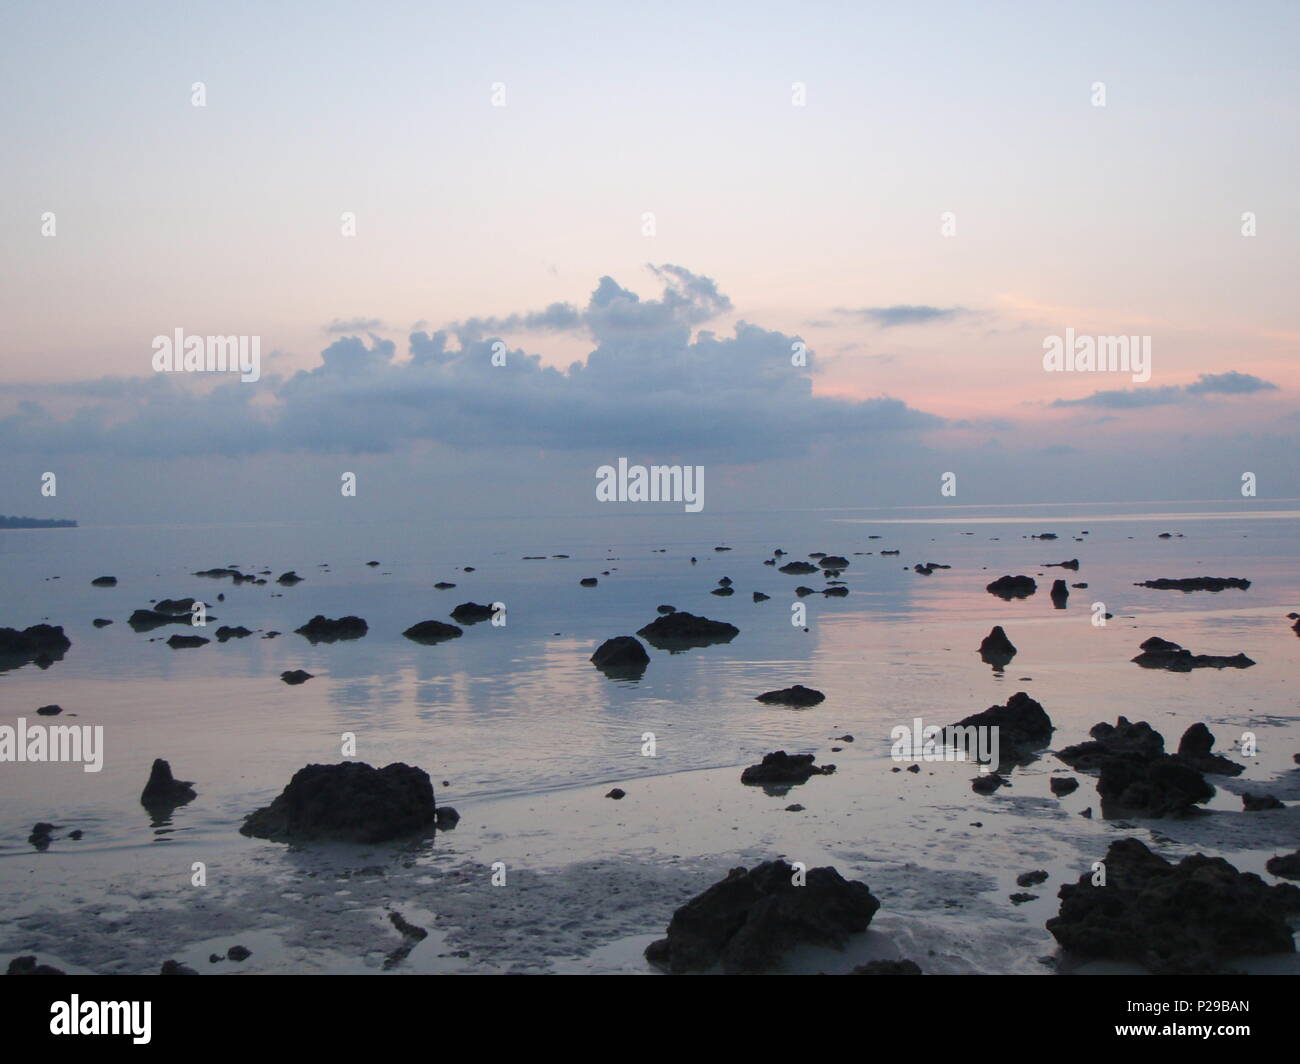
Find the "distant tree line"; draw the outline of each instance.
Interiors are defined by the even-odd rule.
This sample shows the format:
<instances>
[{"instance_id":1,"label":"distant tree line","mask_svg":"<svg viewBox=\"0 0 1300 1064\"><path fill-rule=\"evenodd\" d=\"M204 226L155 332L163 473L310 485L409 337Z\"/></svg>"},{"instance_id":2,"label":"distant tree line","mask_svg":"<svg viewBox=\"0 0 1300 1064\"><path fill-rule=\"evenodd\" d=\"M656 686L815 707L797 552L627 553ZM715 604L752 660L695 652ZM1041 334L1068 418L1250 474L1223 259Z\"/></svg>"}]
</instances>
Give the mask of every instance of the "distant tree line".
<instances>
[{"instance_id":1,"label":"distant tree line","mask_svg":"<svg viewBox=\"0 0 1300 1064\"><path fill-rule=\"evenodd\" d=\"M12 516L0 515L0 529L18 529L68 527L77 527L77 522L73 520L59 519L45 519L22 516Z\"/></svg>"}]
</instances>

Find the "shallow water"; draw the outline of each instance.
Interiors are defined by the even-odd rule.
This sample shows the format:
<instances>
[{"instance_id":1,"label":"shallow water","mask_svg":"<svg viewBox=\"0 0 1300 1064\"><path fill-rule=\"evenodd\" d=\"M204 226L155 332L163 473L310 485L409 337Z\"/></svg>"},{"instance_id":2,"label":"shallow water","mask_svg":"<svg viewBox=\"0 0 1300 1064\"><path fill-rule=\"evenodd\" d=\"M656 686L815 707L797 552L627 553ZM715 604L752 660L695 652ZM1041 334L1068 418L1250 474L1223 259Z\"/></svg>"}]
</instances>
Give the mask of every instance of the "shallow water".
<instances>
[{"instance_id":1,"label":"shallow water","mask_svg":"<svg viewBox=\"0 0 1300 1064\"><path fill-rule=\"evenodd\" d=\"M944 725L1025 689L1043 703L1057 727L1054 748L1081 740L1098 719L1147 719L1173 746L1188 724L1206 720L1224 752L1247 729L1259 739L1245 779L1265 780L1290 769L1300 741L1296 694L1300 643L1284 615L1300 607L1299 512L1283 504L1246 508L1194 503L1131 506L792 512L774 514L611 516L577 520L445 521L423 525L111 527L0 532L0 625L62 624L73 645L61 662L0 672L0 721L103 725L106 754L101 773L68 764L0 764L0 891L10 912L42 882L55 909L69 879L81 880L77 904L91 904L160 847L177 847L176 861L215 852L277 863L284 848L236 835L243 815L272 798L303 763L340 761L342 734L355 734L358 758L379 766L398 759L427 769L439 796L464 814L461 851L470 856L475 808L506 810L497 841L538 833L526 812L575 787L752 763L767 749L810 750L842 769L802 790L828 785L882 844L905 856L914 814L963 817L982 800L968 792L969 767L918 779L904 801L888 771L890 729L915 718ZM609 680L587 661L597 644L650 622L660 602L738 625L734 642L672 654L655 650L640 681ZM188 596L210 603L209 638L222 623L254 629L251 638L174 651L164 641L179 625L136 634L125 618L155 598ZM675 840L638 827L619 839L547 823L548 845L572 861L665 856ZM1132 665L1140 641L1156 633L1202 653L1250 655L1255 668L1175 674ZM818 550L849 556L847 598L794 597L796 585L823 586L821 575L787 576L761 564L779 546L796 559ZM403 629L468 601L505 603L507 623L466 625L463 637L428 648L403 638ZM137 800L154 757L165 757L199 794L165 823L152 821ZM315 614L364 616L371 630L360 640L314 645L292 631ZM1249 577L1250 590L1187 594L1133 587L1140 579L1199 575ZM757 704L755 694L799 682L827 693L825 704L803 711ZM991 625L1003 624L1020 653L997 675L974 652ZM1037 595L1007 603L983 591L997 575L1025 572L1039 579ZM85 831L37 855L25 838L36 820ZM272 575L263 587L197 578L192 571L225 565ZM1089 583L1058 611L1045 592L1056 577ZM752 820L726 826L737 853L753 845ZM1088 779L1062 806L1073 814L1096 800ZM1237 811L1240 799L1222 787L1211 808ZM278 674L299 667L316 678L292 688ZM1273 850L1235 854L1256 871ZM953 566L924 577L910 567L929 560ZM25 932L0 922L7 943L21 949ZM709 593L723 575L736 582L728 599ZM59 718L36 718L34 709L55 702L65 709ZM625 970L627 953L605 943L613 969ZM305 581L285 589L273 577L291 568ZM1115 615L1103 628L1091 623L1096 602ZM807 607L807 631L790 623L794 604ZM696 825L711 842L698 853L722 854L721 839ZM1062 767L1045 757L1023 779ZM656 736L657 757L642 756L645 732ZM1042 567L1077 556L1079 572ZM119 578L114 589L89 586L103 574ZM828 741L850 731L853 746Z\"/></svg>"}]
</instances>

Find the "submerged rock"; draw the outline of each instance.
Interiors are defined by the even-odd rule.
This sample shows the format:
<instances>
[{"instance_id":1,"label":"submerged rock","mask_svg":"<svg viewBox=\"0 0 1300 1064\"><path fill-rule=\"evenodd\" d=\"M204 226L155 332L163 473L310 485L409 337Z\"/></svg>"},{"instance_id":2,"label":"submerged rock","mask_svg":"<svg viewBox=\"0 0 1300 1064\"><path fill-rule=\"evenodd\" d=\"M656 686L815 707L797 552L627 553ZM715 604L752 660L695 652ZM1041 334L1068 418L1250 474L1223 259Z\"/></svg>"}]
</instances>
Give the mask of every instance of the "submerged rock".
<instances>
[{"instance_id":1,"label":"submerged rock","mask_svg":"<svg viewBox=\"0 0 1300 1064\"><path fill-rule=\"evenodd\" d=\"M752 785L788 784L793 785L804 783L813 776L819 774L828 775L835 773L836 765L814 766L815 755L811 754L790 755L783 751L775 751L764 756L760 764L750 766L743 770L741 778L742 783Z\"/></svg>"},{"instance_id":2,"label":"submerged rock","mask_svg":"<svg viewBox=\"0 0 1300 1064\"><path fill-rule=\"evenodd\" d=\"M1007 600L1026 597L1035 593L1037 586L1036 581L1031 577L1024 575L1005 575L986 585L986 591Z\"/></svg>"},{"instance_id":3,"label":"submerged rock","mask_svg":"<svg viewBox=\"0 0 1300 1064\"><path fill-rule=\"evenodd\" d=\"M422 644L431 645L461 636L464 630L459 627L435 620L426 620L410 627L402 634L407 638Z\"/></svg>"},{"instance_id":4,"label":"submerged rock","mask_svg":"<svg viewBox=\"0 0 1300 1064\"><path fill-rule=\"evenodd\" d=\"M1197 577L1193 578L1162 578L1140 582L1133 585L1153 589L1176 590L1187 592L1202 590L1216 592L1230 588L1245 590L1251 586L1251 581L1240 578Z\"/></svg>"},{"instance_id":5,"label":"submerged rock","mask_svg":"<svg viewBox=\"0 0 1300 1064\"><path fill-rule=\"evenodd\" d=\"M31 661L42 667L54 661L60 660L71 646L71 642L64 633L62 626L53 626L46 624L38 624L21 631L10 628L0 628L0 669L17 668Z\"/></svg>"},{"instance_id":6,"label":"submerged rock","mask_svg":"<svg viewBox=\"0 0 1300 1064\"><path fill-rule=\"evenodd\" d=\"M819 567L811 563L800 561L794 561L779 567L778 571L787 574L806 574L818 572Z\"/></svg>"},{"instance_id":7,"label":"submerged rock","mask_svg":"<svg viewBox=\"0 0 1300 1064\"><path fill-rule=\"evenodd\" d=\"M1093 886L1093 872L1085 872L1076 883L1060 887L1060 913L1045 924L1061 947L1082 957L1136 962L1156 974L1214 974L1229 957L1295 952L1287 917L1300 911L1300 890L1288 883L1270 886L1254 874L1242 873L1224 859L1195 854L1173 864L1151 851L1135 837L1112 842L1104 858L1105 886Z\"/></svg>"},{"instance_id":8,"label":"submerged rock","mask_svg":"<svg viewBox=\"0 0 1300 1064\"><path fill-rule=\"evenodd\" d=\"M298 685L303 683L314 676L303 670L299 669L297 670L285 671L281 673L280 679L285 683L289 685Z\"/></svg>"},{"instance_id":9,"label":"submerged rock","mask_svg":"<svg viewBox=\"0 0 1300 1064\"><path fill-rule=\"evenodd\" d=\"M141 794L140 801L146 808L173 807L189 802L197 796L191 781L177 780L173 777L171 767L166 760L160 758L154 760L149 778Z\"/></svg>"},{"instance_id":10,"label":"submerged rock","mask_svg":"<svg viewBox=\"0 0 1300 1064\"><path fill-rule=\"evenodd\" d=\"M167 639L166 643L171 649L197 648L207 644L211 641L206 638L194 635L184 635L174 634Z\"/></svg>"},{"instance_id":11,"label":"submerged rock","mask_svg":"<svg viewBox=\"0 0 1300 1064\"><path fill-rule=\"evenodd\" d=\"M1257 664L1242 652L1232 656L1208 655L1203 654L1195 655L1176 644L1158 637L1151 637L1139 645L1142 653L1130 660L1145 668L1156 668L1179 672L1187 672L1197 668L1247 668Z\"/></svg>"},{"instance_id":12,"label":"submerged rock","mask_svg":"<svg viewBox=\"0 0 1300 1064\"><path fill-rule=\"evenodd\" d=\"M309 622L294 631L309 639L312 643L331 642L360 638L368 633L368 625L364 619L351 615L336 619L330 619L317 614Z\"/></svg>"},{"instance_id":13,"label":"submerged rock","mask_svg":"<svg viewBox=\"0 0 1300 1064\"><path fill-rule=\"evenodd\" d=\"M223 643L233 638L245 638L252 635L252 631L242 626L235 626L233 627L224 625L217 628L215 634L218 642Z\"/></svg>"},{"instance_id":14,"label":"submerged rock","mask_svg":"<svg viewBox=\"0 0 1300 1064\"><path fill-rule=\"evenodd\" d=\"M693 615L684 611L676 611L659 617L636 632L658 649L675 650L729 642L739 633L739 629L731 624Z\"/></svg>"},{"instance_id":15,"label":"submerged rock","mask_svg":"<svg viewBox=\"0 0 1300 1064\"><path fill-rule=\"evenodd\" d=\"M819 704L826 699L822 692L797 684L789 688L771 691L756 696L756 700L766 704L775 704L796 707L809 707Z\"/></svg>"},{"instance_id":16,"label":"submerged rock","mask_svg":"<svg viewBox=\"0 0 1300 1064\"><path fill-rule=\"evenodd\" d=\"M419 768L396 762L378 770L363 762L346 762L332 765L311 764L298 771L273 803L250 814L239 830L244 835L281 841L331 840L358 843L376 843L426 829L434 823L436 812L433 788L428 774Z\"/></svg>"},{"instance_id":17,"label":"submerged rock","mask_svg":"<svg viewBox=\"0 0 1300 1064\"><path fill-rule=\"evenodd\" d=\"M804 943L842 948L850 935L865 931L880 905L864 883L845 880L835 868L821 867L807 870L805 884L796 886L794 868L782 860L763 863L751 869L733 868L725 878L675 911L667 928L667 937L649 945L645 954L650 961L675 973L706 970L719 964L729 974L758 973L774 968L788 951Z\"/></svg>"}]
</instances>

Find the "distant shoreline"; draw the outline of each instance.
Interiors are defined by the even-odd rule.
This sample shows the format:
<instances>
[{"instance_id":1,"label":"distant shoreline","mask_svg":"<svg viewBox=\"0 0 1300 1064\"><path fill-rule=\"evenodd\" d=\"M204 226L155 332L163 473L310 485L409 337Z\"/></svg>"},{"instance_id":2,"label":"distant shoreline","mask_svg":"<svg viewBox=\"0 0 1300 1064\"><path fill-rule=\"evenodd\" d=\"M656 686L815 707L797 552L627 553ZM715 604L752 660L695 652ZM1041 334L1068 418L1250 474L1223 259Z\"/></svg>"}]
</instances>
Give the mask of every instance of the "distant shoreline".
<instances>
[{"instance_id":1,"label":"distant shoreline","mask_svg":"<svg viewBox=\"0 0 1300 1064\"><path fill-rule=\"evenodd\" d=\"M32 529L77 527L77 522L73 520L61 519L45 519L29 517L0 515L0 529Z\"/></svg>"}]
</instances>

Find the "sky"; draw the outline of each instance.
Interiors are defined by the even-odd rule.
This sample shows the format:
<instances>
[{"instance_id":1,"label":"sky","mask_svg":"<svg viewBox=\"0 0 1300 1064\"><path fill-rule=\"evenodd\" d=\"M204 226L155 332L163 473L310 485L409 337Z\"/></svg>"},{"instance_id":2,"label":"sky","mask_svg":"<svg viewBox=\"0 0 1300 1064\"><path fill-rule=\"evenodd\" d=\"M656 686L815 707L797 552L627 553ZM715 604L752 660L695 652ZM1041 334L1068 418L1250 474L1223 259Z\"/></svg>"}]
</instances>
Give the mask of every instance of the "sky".
<instances>
[{"instance_id":1,"label":"sky","mask_svg":"<svg viewBox=\"0 0 1300 1064\"><path fill-rule=\"evenodd\" d=\"M1239 498L1242 473L1256 474L1258 499L1300 497L1297 228L1300 7L1261 3L708 4L156 3L8 3L0 51L0 450L0 511L108 522L337 517L341 473L358 473L354 513L409 518L449 505L464 513L579 513L594 508L595 468L618 459L706 466L709 510L969 503ZM179 328L187 334L258 337L261 379L154 370L152 341ZM1150 374L1044 370L1044 342L1070 335L1141 337L1151 351ZM45 471L59 474L57 497L39 494ZM956 472L956 497L939 495L944 472Z\"/></svg>"}]
</instances>

